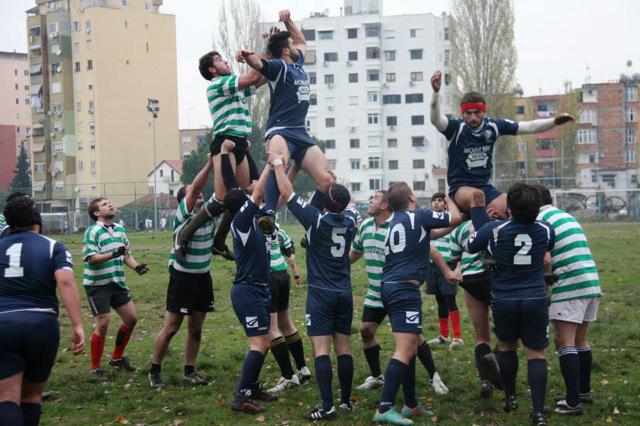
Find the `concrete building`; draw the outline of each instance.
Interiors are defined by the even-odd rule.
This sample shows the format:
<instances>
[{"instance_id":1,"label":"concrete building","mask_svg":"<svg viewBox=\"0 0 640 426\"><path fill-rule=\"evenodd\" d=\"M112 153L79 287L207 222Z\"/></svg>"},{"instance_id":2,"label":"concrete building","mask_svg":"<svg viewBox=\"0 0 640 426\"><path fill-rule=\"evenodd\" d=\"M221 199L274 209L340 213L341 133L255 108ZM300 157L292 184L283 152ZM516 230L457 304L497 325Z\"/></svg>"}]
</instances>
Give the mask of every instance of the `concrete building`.
<instances>
[{"instance_id":1,"label":"concrete building","mask_svg":"<svg viewBox=\"0 0 640 426\"><path fill-rule=\"evenodd\" d=\"M207 128L198 128L194 129L179 129L180 149L180 158L183 159L189 156L192 151L197 151L200 144L205 144L207 139L207 133L211 130Z\"/></svg>"},{"instance_id":2,"label":"concrete building","mask_svg":"<svg viewBox=\"0 0 640 426\"><path fill-rule=\"evenodd\" d=\"M417 196L424 197L437 190L443 191L446 187L446 161L445 140L429 122L429 103L432 91L429 80L433 71L440 68L446 76L442 96L445 106L449 98L449 34L446 15L423 14L392 16L382 16L382 0L358 1L345 0L344 14L340 16L317 14L300 22L308 45L305 61L305 69L311 80L311 105L307 118L307 127L312 136L326 141L326 155L332 167L357 200L366 200L373 191L385 188L392 182L405 181L412 185Z\"/></svg>"},{"instance_id":3,"label":"concrete building","mask_svg":"<svg viewBox=\"0 0 640 426\"><path fill-rule=\"evenodd\" d=\"M175 195L182 185L180 181L183 171L181 160L163 160L158 165L148 176L148 181L149 193L153 195L154 185L157 185L157 193Z\"/></svg>"},{"instance_id":4,"label":"concrete building","mask_svg":"<svg viewBox=\"0 0 640 426\"><path fill-rule=\"evenodd\" d=\"M147 174L154 166L154 144L156 158L180 158L177 142L178 128L175 16L160 13L161 0L36 0L36 6L27 11L32 117L32 142L34 197L41 202L44 210L65 210L69 208L84 208L89 200L96 196L107 196L118 206L148 191ZM159 100L160 112L155 121L146 109L148 98Z\"/></svg>"}]
</instances>

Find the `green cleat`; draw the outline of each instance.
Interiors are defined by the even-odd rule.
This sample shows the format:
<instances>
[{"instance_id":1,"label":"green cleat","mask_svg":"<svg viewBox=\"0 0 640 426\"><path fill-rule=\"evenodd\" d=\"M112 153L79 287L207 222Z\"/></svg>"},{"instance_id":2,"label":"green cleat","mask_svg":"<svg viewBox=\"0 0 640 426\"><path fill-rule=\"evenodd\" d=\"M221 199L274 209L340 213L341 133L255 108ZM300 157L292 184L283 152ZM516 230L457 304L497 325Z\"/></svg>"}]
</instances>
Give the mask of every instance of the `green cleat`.
<instances>
[{"instance_id":1,"label":"green cleat","mask_svg":"<svg viewBox=\"0 0 640 426\"><path fill-rule=\"evenodd\" d=\"M419 403L416 407L412 408L408 407L409 406L404 405L401 411L401 415L406 418L410 419L418 417L430 417L435 414L431 411L427 410L422 406Z\"/></svg>"},{"instance_id":2,"label":"green cleat","mask_svg":"<svg viewBox=\"0 0 640 426\"><path fill-rule=\"evenodd\" d=\"M380 413L377 409L373 420L375 423L379 423L393 425L410 425L414 423L412 420L404 417L395 410L395 408L391 408L384 413Z\"/></svg>"}]
</instances>

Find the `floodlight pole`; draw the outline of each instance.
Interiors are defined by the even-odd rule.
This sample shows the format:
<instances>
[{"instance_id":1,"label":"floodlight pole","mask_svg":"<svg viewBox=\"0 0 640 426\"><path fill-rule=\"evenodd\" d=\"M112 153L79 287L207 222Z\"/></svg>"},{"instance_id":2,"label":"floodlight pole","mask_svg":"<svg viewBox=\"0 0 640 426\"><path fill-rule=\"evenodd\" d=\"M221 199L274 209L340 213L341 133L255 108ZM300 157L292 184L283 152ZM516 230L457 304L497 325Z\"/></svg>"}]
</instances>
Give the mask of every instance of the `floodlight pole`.
<instances>
[{"instance_id":1,"label":"floodlight pole","mask_svg":"<svg viewBox=\"0 0 640 426\"><path fill-rule=\"evenodd\" d=\"M155 99L148 98L147 109L152 115L152 128L153 150L153 166L154 188L153 198L154 204L154 230L157 231L158 229L158 221L157 198L157 172L155 168L157 164L156 159L156 146L155 125L155 121L158 116L159 108L159 101Z\"/></svg>"}]
</instances>

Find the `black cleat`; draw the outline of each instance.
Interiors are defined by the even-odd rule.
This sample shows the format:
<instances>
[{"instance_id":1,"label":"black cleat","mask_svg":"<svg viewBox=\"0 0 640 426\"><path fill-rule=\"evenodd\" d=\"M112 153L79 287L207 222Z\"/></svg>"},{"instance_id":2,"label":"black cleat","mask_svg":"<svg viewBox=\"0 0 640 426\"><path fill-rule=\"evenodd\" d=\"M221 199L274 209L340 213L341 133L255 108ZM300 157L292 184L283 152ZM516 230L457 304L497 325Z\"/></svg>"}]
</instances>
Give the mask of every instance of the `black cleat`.
<instances>
[{"instance_id":1,"label":"black cleat","mask_svg":"<svg viewBox=\"0 0 640 426\"><path fill-rule=\"evenodd\" d=\"M160 375L160 373L150 373L149 372L148 377L149 384L152 389L157 389L159 390L164 388L165 384Z\"/></svg>"},{"instance_id":2,"label":"black cleat","mask_svg":"<svg viewBox=\"0 0 640 426\"><path fill-rule=\"evenodd\" d=\"M100 368L96 368L96 369L91 370L89 374L89 378L93 381L98 382L108 382L108 379L105 374Z\"/></svg>"},{"instance_id":3,"label":"black cleat","mask_svg":"<svg viewBox=\"0 0 640 426\"><path fill-rule=\"evenodd\" d=\"M487 376L486 379L490 381L493 386L499 390L503 390L502 380L496 356L492 351L482 357L481 362L483 364L484 370Z\"/></svg>"},{"instance_id":4,"label":"black cleat","mask_svg":"<svg viewBox=\"0 0 640 426\"><path fill-rule=\"evenodd\" d=\"M532 425L539 426L546 426L548 423L545 415L541 413L531 413L530 415L531 423Z\"/></svg>"},{"instance_id":5,"label":"black cleat","mask_svg":"<svg viewBox=\"0 0 640 426\"><path fill-rule=\"evenodd\" d=\"M208 385L209 382L204 378L194 371L194 372L184 375L184 380L192 384L197 385L204 386Z\"/></svg>"},{"instance_id":6,"label":"black cleat","mask_svg":"<svg viewBox=\"0 0 640 426\"><path fill-rule=\"evenodd\" d=\"M493 391L493 387L491 383L487 380L482 380L480 390L480 394L481 398L488 399L492 398Z\"/></svg>"},{"instance_id":7,"label":"black cleat","mask_svg":"<svg viewBox=\"0 0 640 426\"><path fill-rule=\"evenodd\" d=\"M554 412L559 414L574 415L583 415L583 409L579 403L573 407L568 404L565 399L557 402L555 407Z\"/></svg>"},{"instance_id":8,"label":"black cleat","mask_svg":"<svg viewBox=\"0 0 640 426\"><path fill-rule=\"evenodd\" d=\"M251 390L251 399L256 400L271 402L277 400L277 396L275 396L264 390L260 384L255 385Z\"/></svg>"},{"instance_id":9,"label":"black cleat","mask_svg":"<svg viewBox=\"0 0 640 426\"><path fill-rule=\"evenodd\" d=\"M304 419L309 421L326 420L335 420L337 416L335 407L332 407L330 411L325 411L319 404L310 412L304 415Z\"/></svg>"},{"instance_id":10,"label":"black cleat","mask_svg":"<svg viewBox=\"0 0 640 426\"><path fill-rule=\"evenodd\" d=\"M594 401L591 395L591 393L580 393L579 396L580 403L585 404L594 404ZM558 395L553 398L556 403L560 401L566 400L566 396L564 395Z\"/></svg>"},{"instance_id":11,"label":"black cleat","mask_svg":"<svg viewBox=\"0 0 640 426\"><path fill-rule=\"evenodd\" d=\"M505 401L503 406L503 410L507 413L514 412L518 410L519 408L519 403L515 395L505 396Z\"/></svg>"},{"instance_id":12,"label":"black cleat","mask_svg":"<svg viewBox=\"0 0 640 426\"><path fill-rule=\"evenodd\" d=\"M128 358L123 356L123 357L116 360L111 359L109 362L109 365L129 372L134 372L138 369L132 365L129 361Z\"/></svg>"},{"instance_id":13,"label":"black cleat","mask_svg":"<svg viewBox=\"0 0 640 426\"><path fill-rule=\"evenodd\" d=\"M255 401L243 394L236 394L233 399L228 405L233 411L237 411L246 413L251 414L257 414L265 411L267 409L265 407L256 403Z\"/></svg>"}]
</instances>

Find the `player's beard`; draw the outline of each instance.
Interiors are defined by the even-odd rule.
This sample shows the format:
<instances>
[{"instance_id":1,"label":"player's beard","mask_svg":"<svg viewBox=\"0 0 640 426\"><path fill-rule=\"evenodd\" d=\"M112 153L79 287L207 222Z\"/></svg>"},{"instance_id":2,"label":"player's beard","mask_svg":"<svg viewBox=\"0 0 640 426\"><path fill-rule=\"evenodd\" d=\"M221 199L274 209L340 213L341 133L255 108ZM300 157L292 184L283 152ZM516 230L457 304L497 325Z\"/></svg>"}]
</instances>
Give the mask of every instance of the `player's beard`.
<instances>
[{"instance_id":1,"label":"player's beard","mask_svg":"<svg viewBox=\"0 0 640 426\"><path fill-rule=\"evenodd\" d=\"M103 214L102 217L107 220L111 220L115 217L115 213L116 212L112 213Z\"/></svg>"},{"instance_id":2,"label":"player's beard","mask_svg":"<svg viewBox=\"0 0 640 426\"><path fill-rule=\"evenodd\" d=\"M297 62L298 58L298 54L296 53L294 49L290 49L290 51L289 56L293 63Z\"/></svg>"}]
</instances>

